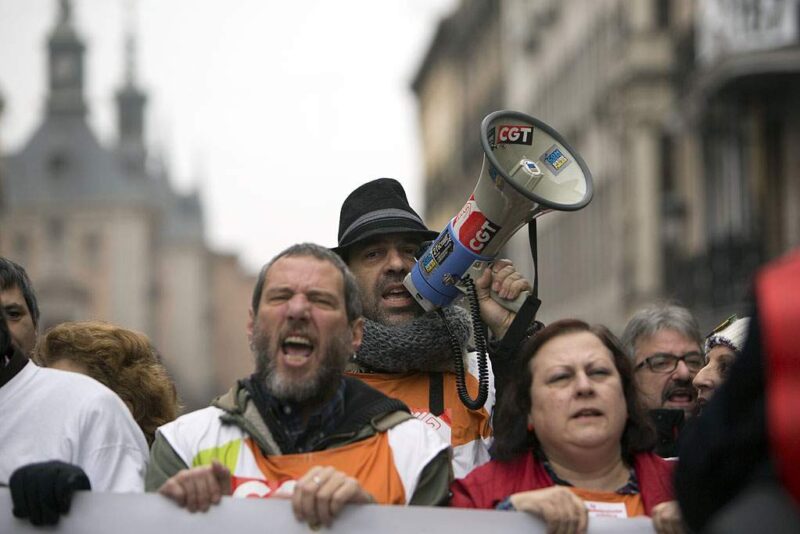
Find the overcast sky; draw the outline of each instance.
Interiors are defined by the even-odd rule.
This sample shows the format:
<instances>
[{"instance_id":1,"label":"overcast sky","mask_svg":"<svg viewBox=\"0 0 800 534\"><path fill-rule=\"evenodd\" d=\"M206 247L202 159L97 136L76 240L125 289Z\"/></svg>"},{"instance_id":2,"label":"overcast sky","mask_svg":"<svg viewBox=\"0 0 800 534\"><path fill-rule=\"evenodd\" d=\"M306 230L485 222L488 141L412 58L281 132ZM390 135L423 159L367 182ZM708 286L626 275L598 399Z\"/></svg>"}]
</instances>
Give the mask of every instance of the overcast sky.
<instances>
[{"instance_id":1,"label":"overcast sky","mask_svg":"<svg viewBox=\"0 0 800 534\"><path fill-rule=\"evenodd\" d=\"M453 9L457 0L139 0L73 0L74 23L87 46L85 97L90 107L89 120L103 143L110 144L115 136L113 93L123 79L123 41L129 13L133 10L138 43L137 69L140 86L148 92L147 146L164 154L174 185L183 192L199 187L205 210L208 241L215 250L238 253L247 267L254 270L282 248L302 240L335 246L340 204L351 189L370 179L385 176L401 178L414 204L421 210L421 148L418 142L418 115L410 84L441 17ZM45 91L45 42L56 16L58 0L0 0L0 89L6 104L0 123L0 146L5 153L20 149L42 119Z\"/></svg>"}]
</instances>

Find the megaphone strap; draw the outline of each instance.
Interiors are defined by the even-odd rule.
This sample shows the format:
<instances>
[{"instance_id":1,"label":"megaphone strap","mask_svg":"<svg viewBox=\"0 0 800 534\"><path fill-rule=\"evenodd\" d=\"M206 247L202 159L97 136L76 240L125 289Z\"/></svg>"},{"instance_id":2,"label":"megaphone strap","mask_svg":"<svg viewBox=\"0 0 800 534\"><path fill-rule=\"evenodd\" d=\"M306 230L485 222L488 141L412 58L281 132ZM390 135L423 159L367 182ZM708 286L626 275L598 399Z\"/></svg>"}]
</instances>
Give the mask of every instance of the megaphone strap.
<instances>
[{"instance_id":1,"label":"megaphone strap","mask_svg":"<svg viewBox=\"0 0 800 534\"><path fill-rule=\"evenodd\" d=\"M444 413L444 375L440 372L431 372L429 375L429 412L437 417Z\"/></svg>"},{"instance_id":2,"label":"megaphone strap","mask_svg":"<svg viewBox=\"0 0 800 534\"><path fill-rule=\"evenodd\" d=\"M529 245L533 262L534 274L532 293L531 293L533 297L538 299L538 236L536 219L532 219L528 224L528 231Z\"/></svg>"},{"instance_id":3,"label":"megaphone strap","mask_svg":"<svg viewBox=\"0 0 800 534\"><path fill-rule=\"evenodd\" d=\"M532 294L530 294L526 299L494 352L495 356L501 359L510 358L514 352L525 339L537 331L535 317L542 302Z\"/></svg>"}]
</instances>

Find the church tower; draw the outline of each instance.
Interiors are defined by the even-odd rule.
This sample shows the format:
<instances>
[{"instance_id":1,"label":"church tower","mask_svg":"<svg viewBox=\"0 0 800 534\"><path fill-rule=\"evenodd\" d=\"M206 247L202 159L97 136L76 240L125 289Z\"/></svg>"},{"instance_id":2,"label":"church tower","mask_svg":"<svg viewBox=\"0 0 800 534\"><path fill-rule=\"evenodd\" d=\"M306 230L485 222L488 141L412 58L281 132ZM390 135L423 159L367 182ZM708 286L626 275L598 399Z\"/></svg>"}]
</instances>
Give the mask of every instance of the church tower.
<instances>
[{"instance_id":1,"label":"church tower","mask_svg":"<svg viewBox=\"0 0 800 534\"><path fill-rule=\"evenodd\" d=\"M48 38L48 70L49 92L47 102L47 114L53 116L73 116L84 117L87 110L83 95L84 75L84 58L85 46L78 36L72 24L72 8L69 0L60 0L56 25Z\"/></svg>"},{"instance_id":2,"label":"church tower","mask_svg":"<svg viewBox=\"0 0 800 534\"><path fill-rule=\"evenodd\" d=\"M118 131L117 150L125 169L138 174L143 174L146 161L146 152L144 136L145 120L144 114L147 97L138 87L136 83L136 39L133 27L134 23L132 14L133 10L129 9L129 27L125 40L125 79L122 87L116 92Z\"/></svg>"},{"instance_id":3,"label":"church tower","mask_svg":"<svg viewBox=\"0 0 800 534\"><path fill-rule=\"evenodd\" d=\"M43 119L20 151L3 156L0 180L0 254L24 265L35 285L42 308L41 330L65 321L100 319L145 333L153 340L179 387L183 402L192 409L207 405L208 399L226 390L230 381L249 372L251 361L247 339L238 333L247 318L245 309L235 303L245 300L256 280L238 269L234 258L216 254L205 245L202 208L198 195L180 195L162 174L154 176L146 166L145 121L146 94L136 84L136 41L130 0L125 35L125 69L115 101L118 135L112 148L102 145L87 120L88 110L84 94L84 53L90 51L79 36L75 12L77 1L53 0L57 15L46 41L48 82ZM214 381L217 368L226 371L224 386ZM214 353L225 356L216 361Z\"/></svg>"}]
</instances>

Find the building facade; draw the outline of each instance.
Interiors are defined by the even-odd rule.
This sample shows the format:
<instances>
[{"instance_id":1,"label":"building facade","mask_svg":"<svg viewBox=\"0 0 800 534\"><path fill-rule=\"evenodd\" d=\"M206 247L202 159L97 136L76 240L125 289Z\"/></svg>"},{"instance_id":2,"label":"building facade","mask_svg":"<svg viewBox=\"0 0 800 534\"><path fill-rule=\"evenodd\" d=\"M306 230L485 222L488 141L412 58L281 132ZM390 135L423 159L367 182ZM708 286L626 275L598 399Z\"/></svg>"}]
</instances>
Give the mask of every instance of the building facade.
<instances>
[{"instance_id":1,"label":"building facade","mask_svg":"<svg viewBox=\"0 0 800 534\"><path fill-rule=\"evenodd\" d=\"M235 302L221 292L226 288L237 295L252 288L255 280L228 257L211 251L205 243L202 208L197 194L180 194L171 187L166 172L150 164L145 146L145 109L147 98L135 81L133 38L128 38L126 77L116 96L118 135L115 147L103 147L85 119L88 111L84 98L84 44L73 25L69 2L62 1L47 44L48 90L44 118L31 137L18 152L3 157L2 189L6 201L0 216L0 253L25 266L33 281L40 301L42 330L66 320L102 319L150 335L177 383L182 401L190 408L203 406L230 384L221 382L216 371L224 365L246 374L253 367L244 328L248 301ZM218 317L240 317L239 337L228 331L232 326ZM225 286L215 285L218 279L225 279ZM219 347L218 339L226 339L225 347Z\"/></svg>"},{"instance_id":2,"label":"building facade","mask_svg":"<svg viewBox=\"0 0 800 534\"><path fill-rule=\"evenodd\" d=\"M594 200L580 212L546 214L538 220L539 284L543 321L572 316L607 324L619 332L633 311L649 302L671 298L693 309L706 329L733 312L746 313L751 275L758 265L800 244L800 172L792 146L797 146L800 60L797 0L776 1L676 0L497 0L489 2L463 0L453 14L442 21L412 86L418 96L425 162L426 219L437 228L443 227L463 203L477 179L482 156L477 139L481 117L495 109L516 109L553 125L581 154L593 173ZM527 238L521 231L507 245L507 253L524 273L532 277L532 263Z\"/></svg>"},{"instance_id":3,"label":"building facade","mask_svg":"<svg viewBox=\"0 0 800 534\"><path fill-rule=\"evenodd\" d=\"M2 214L4 204L3 187L3 167L2 158L0 158L0 214ZM4 107L5 103L3 96L2 91L0 91L0 125L2 125ZM4 153L3 152L3 139L0 134L0 154Z\"/></svg>"}]
</instances>

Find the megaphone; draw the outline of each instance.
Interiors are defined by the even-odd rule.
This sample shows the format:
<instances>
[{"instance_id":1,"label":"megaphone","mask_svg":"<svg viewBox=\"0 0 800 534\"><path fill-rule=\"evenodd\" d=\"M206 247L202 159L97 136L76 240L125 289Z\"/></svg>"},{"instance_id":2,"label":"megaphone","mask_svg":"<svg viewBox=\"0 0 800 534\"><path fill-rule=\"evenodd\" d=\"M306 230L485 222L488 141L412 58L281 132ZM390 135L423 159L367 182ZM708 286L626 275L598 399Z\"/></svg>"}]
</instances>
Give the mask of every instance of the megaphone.
<instances>
[{"instance_id":1,"label":"megaphone","mask_svg":"<svg viewBox=\"0 0 800 534\"><path fill-rule=\"evenodd\" d=\"M506 243L522 226L549 211L574 211L583 208L591 201L593 190L591 173L581 157L558 132L540 120L516 111L496 111L484 117L480 129L480 140L484 153L483 165L476 187L464 206L421 256L404 281L404 286L426 312L448 305L463 294L465 278L477 279ZM513 302L495 299L502 305L516 312L527 297L526 292Z\"/></svg>"}]
</instances>

